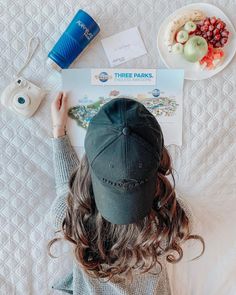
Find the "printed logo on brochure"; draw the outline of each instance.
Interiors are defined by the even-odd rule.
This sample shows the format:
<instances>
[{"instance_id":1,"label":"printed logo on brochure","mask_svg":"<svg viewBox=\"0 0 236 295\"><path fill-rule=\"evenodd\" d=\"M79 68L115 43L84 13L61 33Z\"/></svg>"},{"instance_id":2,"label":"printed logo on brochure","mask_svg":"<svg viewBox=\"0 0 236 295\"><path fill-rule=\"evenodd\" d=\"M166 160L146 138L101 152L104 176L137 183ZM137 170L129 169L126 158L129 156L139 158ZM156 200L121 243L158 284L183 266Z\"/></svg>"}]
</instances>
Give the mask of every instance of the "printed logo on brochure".
<instances>
[{"instance_id":1,"label":"printed logo on brochure","mask_svg":"<svg viewBox=\"0 0 236 295\"><path fill-rule=\"evenodd\" d=\"M156 70L152 69L108 69L104 70L98 69L92 69L91 72L91 84L94 85L155 85L156 83ZM156 90L155 96L159 96L160 94L156 88Z\"/></svg>"},{"instance_id":2,"label":"printed logo on brochure","mask_svg":"<svg viewBox=\"0 0 236 295\"><path fill-rule=\"evenodd\" d=\"M103 83L107 82L108 80L112 78L112 76L109 76L107 72L101 72L98 76L94 76L97 78Z\"/></svg>"}]
</instances>

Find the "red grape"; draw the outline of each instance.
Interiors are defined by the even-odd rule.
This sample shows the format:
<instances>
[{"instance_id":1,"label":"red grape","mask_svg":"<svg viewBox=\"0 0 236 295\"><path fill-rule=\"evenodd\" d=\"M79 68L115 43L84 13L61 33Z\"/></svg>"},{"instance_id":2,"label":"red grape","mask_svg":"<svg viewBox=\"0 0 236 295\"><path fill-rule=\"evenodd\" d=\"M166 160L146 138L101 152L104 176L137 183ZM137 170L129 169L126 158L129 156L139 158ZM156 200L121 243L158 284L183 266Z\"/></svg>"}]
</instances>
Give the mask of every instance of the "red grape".
<instances>
[{"instance_id":1,"label":"red grape","mask_svg":"<svg viewBox=\"0 0 236 295\"><path fill-rule=\"evenodd\" d=\"M220 34L216 34L218 35L215 35L215 40L219 41L221 39L221 35Z\"/></svg>"},{"instance_id":2,"label":"red grape","mask_svg":"<svg viewBox=\"0 0 236 295\"><path fill-rule=\"evenodd\" d=\"M228 39L226 38L222 38L221 41L222 46L223 45L227 43Z\"/></svg>"},{"instance_id":3,"label":"red grape","mask_svg":"<svg viewBox=\"0 0 236 295\"><path fill-rule=\"evenodd\" d=\"M224 28L224 24L221 22L220 21L217 25L218 30L219 29L223 29Z\"/></svg>"},{"instance_id":4,"label":"red grape","mask_svg":"<svg viewBox=\"0 0 236 295\"><path fill-rule=\"evenodd\" d=\"M213 26L216 22L216 18L214 17L212 17L210 21L212 25L213 23Z\"/></svg>"},{"instance_id":5,"label":"red grape","mask_svg":"<svg viewBox=\"0 0 236 295\"><path fill-rule=\"evenodd\" d=\"M217 48L222 47L227 43L228 39L229 32L226 27L226 24L219 18L217 18L214 16L210 17L207 17L199 22L197 23L197 27L195 32L192 33L198 36L201 36L207 40L208 45L212 46L213 48Z\"/></svg>"},{"instance_id":6,"label":"red grape","mask_svg":"<svg viewBox=\"0 0 236 295\"><path fill-rule=\"evenodd\" d=\"M229 32L225 30L223 32L222 30L221 36L226 37L229 35Z\"/></svg>"},{"instance_id":7,"label":"red grape","mask_svg":"<svg viewBox=\"0 0 236 295\"><path fill-rule=\"evenodd\" d=\"M216 29L212 32L216 35L220 33L219 29Z\"/></svg>"},{"instance_id":8,"label":"red grape","mask_svg":"<svg viewBox=\"0 0 236 295\"><path fill-rule=\"evenodd\" d=\"M210 25L209 28L210 31L213 31L214 30L214 26L212 25Z\"/></svg>"},{"instance_id":9,"label":"red grape","mask_svg":"<svg viewBox=\"0 0 236 295\"><path fill-rule=\"evenodd\" d=\"M207 34L208 37L211 37L213 35L212 31L208 31Z\"/></svg>"}]
</instances>

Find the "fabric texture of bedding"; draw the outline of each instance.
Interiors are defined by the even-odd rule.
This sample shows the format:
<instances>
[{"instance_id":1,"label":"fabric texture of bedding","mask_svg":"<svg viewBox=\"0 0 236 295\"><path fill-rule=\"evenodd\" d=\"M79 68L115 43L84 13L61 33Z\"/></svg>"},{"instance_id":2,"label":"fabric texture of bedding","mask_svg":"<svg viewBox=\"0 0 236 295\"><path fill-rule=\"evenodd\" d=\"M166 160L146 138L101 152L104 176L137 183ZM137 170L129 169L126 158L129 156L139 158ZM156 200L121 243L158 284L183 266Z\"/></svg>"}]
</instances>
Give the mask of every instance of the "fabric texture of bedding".
<instances>
[{"instance_id":1,"label":"fabric texture of bedding","mask_svg":"<svg viewBox=\"0 0 236 295\"><path fill-rule=\"evenodd\" d=\"M29 119L21 118L0 105L0 238L1 242L0 253L0 294L19 295L39 295L55 294L51 287L54 280L63 276L71 269L72 262L70 258L68 246L64 243L60 243L54 248L54 254L60 257L54 260L49 257L46 250L47 242L54 236L53 231L45 222L45 216L56 195L52 155L50 105L55 93L60 87L60 75L47 67L45 62L49 51L79 8L83 8L93 14L100 21L101 33L72 66L77 67L110 67L103 50L100 39L137 25L143 38L148 54L120 66L138 68L165 68L156 49L156 38L159 26L164 18L180 7L197 1L114 0L109 1L101 0L64 1L54 0L0 0L0 92L12 81L13 76L22 65L26 56L26 45L32 34L39 37L41 45L32 61L22 75L38 85L48 90L48 94L33 117ZM222 72L209 79L200 81L184 81L183 147L169 146L175 170L177 190L187 198L197 220L194 233L203 235L206 245L206 251L202 257L194 261L188 261L201 251L200 244L193 241L187 242L184 248L184 257L180 262L174 265L167 264L172 287L175 291L174 295L236 295L236 242L234 225L236 221L236 91L235 83L236 77L236 56L233 60ZM219 7L228 15L236 27L235 15L236 4L234 0L210 1Z\"/></svg>"}]
</instances>

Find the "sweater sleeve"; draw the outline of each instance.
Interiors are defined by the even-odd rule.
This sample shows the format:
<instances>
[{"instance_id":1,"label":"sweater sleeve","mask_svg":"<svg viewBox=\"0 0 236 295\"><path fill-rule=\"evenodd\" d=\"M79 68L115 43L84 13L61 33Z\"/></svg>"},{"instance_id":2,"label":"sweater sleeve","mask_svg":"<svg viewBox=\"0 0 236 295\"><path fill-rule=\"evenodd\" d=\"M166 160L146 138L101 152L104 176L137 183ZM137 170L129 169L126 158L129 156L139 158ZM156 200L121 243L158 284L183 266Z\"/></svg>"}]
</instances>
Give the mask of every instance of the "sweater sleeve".
<instances>
[{"instance_id":1,"label":"sweater sleeve","mask_svg":"<svg viewBox=\"0 0 236 295\"><path fill-rule=\"evenodd\" d=\"M68 186L70 177L73 171L75 171L78 167L80 162L78 157L74 149L71 144L70 140L67 134L63 136L58 138L51 138L53 150L53 160L55 179L56 193L56 197L53 202L50 209L50 219L53 226L58 229L60 228L62 223L65 216L66 208L66 200L69 190Z\"/></svg>"},{"instance_id":2,"label":"sweater sleeve","mask_svg":"<svg viewBox=\"0 0 236 295\"><path fill-rule=\"evenodd\" d=\"M189 220L189 226L190 232L191 234L193 230L194 222L195 218L190 204L186 199L187 198L183 198L182 194L181 196L177 191L176 194L176 198L178 202L181 206L185 212Z\"/></svg>"}]
</instances>

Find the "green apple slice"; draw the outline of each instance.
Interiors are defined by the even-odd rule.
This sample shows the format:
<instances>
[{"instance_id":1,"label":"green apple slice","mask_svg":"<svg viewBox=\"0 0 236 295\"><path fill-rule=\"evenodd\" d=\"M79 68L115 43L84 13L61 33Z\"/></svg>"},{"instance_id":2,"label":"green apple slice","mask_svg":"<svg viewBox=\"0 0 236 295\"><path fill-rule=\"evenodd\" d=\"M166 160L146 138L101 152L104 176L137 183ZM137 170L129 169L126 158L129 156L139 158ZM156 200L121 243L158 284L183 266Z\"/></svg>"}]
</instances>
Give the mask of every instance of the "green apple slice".
<instances>
[{"instance_id":1,"label":"green apple slice","mask_svg":"<svg viewBox=\"0 0 236 295\"><path fill-rule=\"evenodd\" d=\"M176 41L179 43L182 43L183 44L188 40L189 36L188 32L183 30L181 30L177 33L176 37Z\"/></svg>"},{"instance_id":2,"label":"green apple slice","mask_svg":"<svg viewBox=\"0 0 236 295\"><path fill-rule=\"evenodd\" d=\"M179 43L175 43L172 47L172 52L175 54L183 54L184 48L183 44Z\"/></svg>"},{"instance_id":3,"label":"green apple slice","mask_svg":"<svg viewBox=\"0 0 236 295\"><path fill-rule=\"evenodd\" d=\"M191 33L195 31L197 27L195 23L193 21L189 21L185 23L184 28L188 33Z\"/></svg>"}]
</instances>

